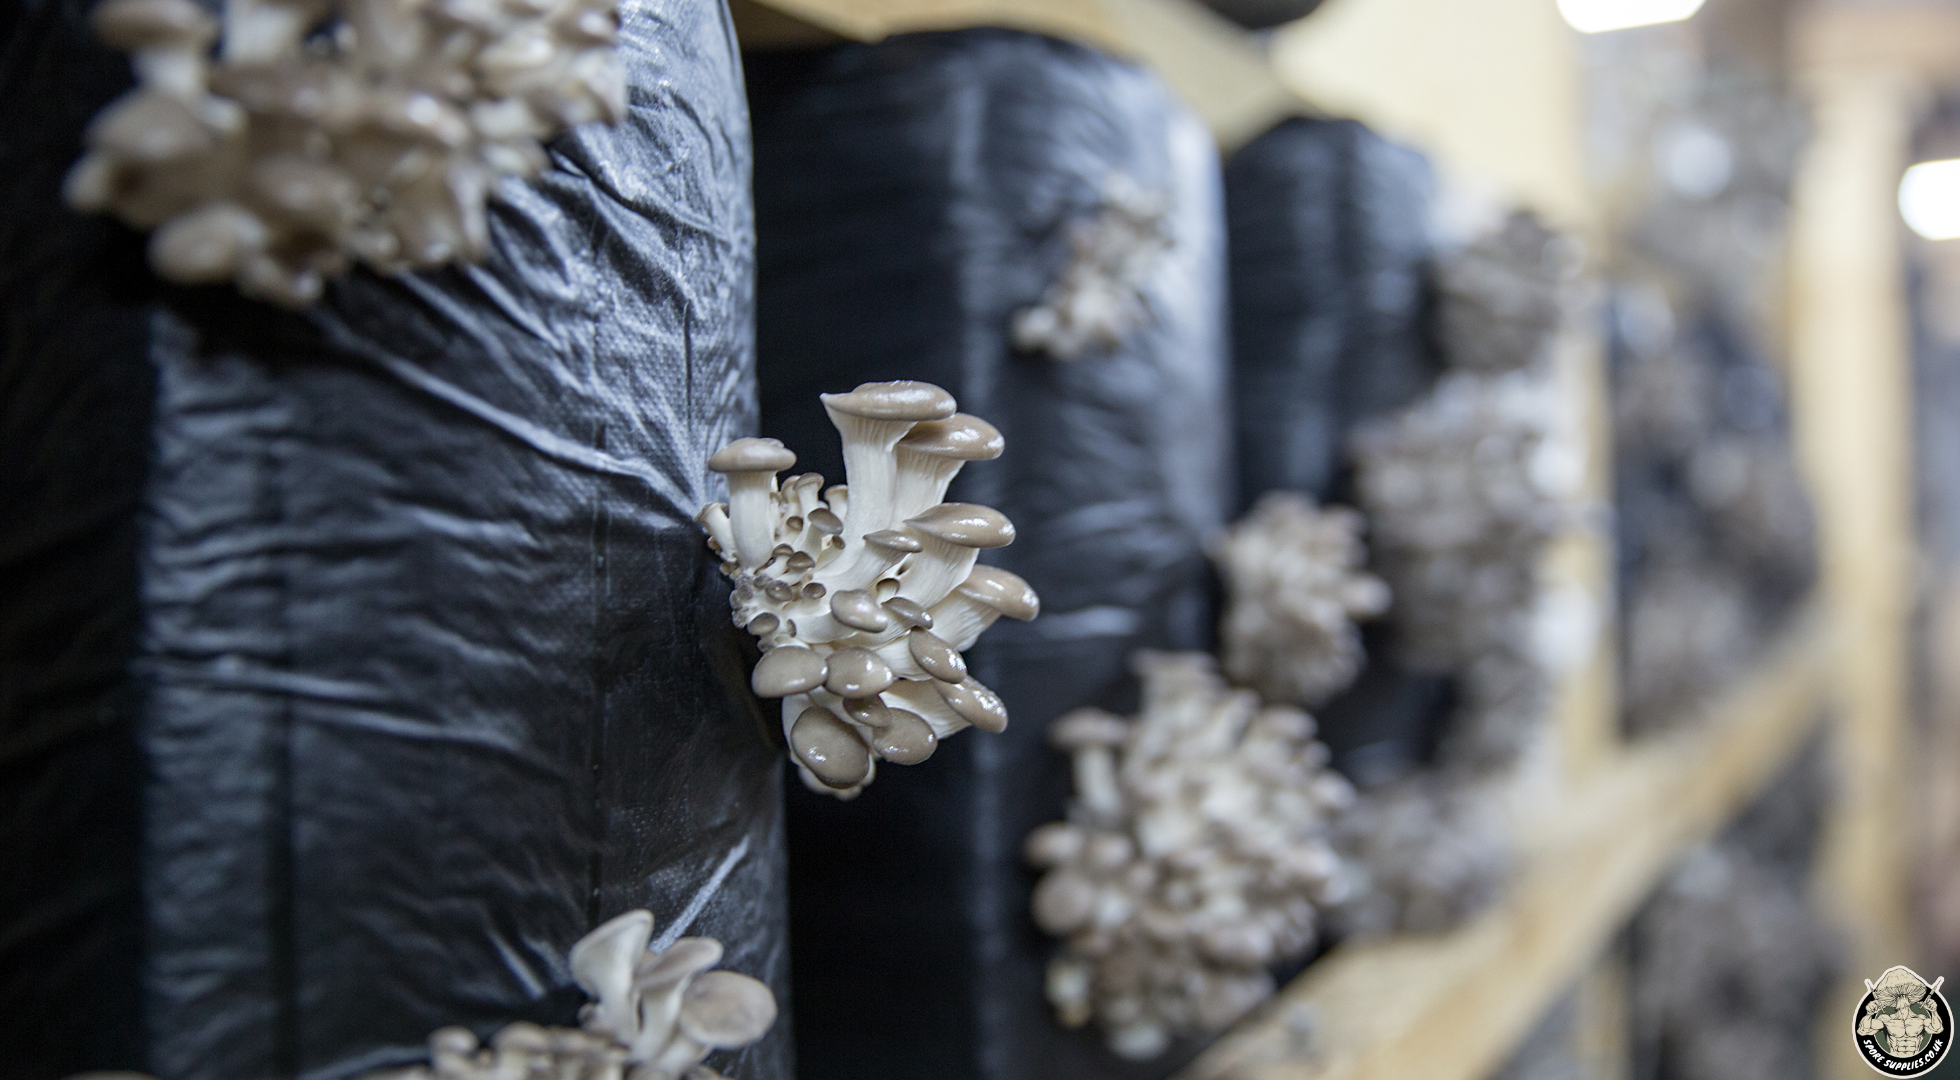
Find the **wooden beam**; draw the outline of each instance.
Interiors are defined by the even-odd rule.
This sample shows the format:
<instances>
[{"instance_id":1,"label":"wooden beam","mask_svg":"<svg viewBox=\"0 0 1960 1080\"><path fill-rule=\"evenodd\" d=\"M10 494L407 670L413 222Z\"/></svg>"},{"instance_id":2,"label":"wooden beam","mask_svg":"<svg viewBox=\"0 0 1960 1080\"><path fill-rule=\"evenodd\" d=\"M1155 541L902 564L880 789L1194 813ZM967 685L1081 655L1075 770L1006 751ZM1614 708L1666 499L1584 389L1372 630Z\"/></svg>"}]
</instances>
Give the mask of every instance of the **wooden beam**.
<instances>
[{"instance_id":1,"label":"wooden beam","mask_svg":"<svg viewBox=\"0 0 1960 1080\"><path fill-rule=\"evenodd\" d=\"M1481 1080L1504 1060L1556 996L1582 974L1685 850L1715 833L1788 763L1814 724L1828 671L1823 621L1812 612L1801 619L1755 670L1709 708L1706 717L1675 732L1634 745L1553 810L1508 897L1494 910L1457 932L1344 944L1312 966L1268 1005L1202 1055L1178 1080Z\"/></svg>"}]
</instances>

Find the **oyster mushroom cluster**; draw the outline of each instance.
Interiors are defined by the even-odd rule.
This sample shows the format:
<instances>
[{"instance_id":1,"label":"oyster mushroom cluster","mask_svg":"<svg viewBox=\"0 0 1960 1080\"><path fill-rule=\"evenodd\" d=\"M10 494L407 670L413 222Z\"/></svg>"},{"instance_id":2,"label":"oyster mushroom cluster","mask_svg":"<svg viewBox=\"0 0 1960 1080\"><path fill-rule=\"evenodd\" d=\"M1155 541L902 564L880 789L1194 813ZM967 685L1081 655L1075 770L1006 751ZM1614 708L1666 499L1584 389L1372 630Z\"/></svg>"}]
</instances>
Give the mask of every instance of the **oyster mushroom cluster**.
<instances>
[{"instance_id":1,"label":"oyster mushroom cluster","mask_svg":"<svg viewBox=\"0 0 1960 1080\"><path fill-rule=\"evenodd\" d=\"M1576 246L1567 238L1545 227L1533 213L1517 210L1500 226L1438 262L1441 338L1453 368L1494 374L1529 367L1543 360L1561 325L1568 285L1578 266Z\"/></svg>"},{"instance_id":2,"label":"oyster mushroom cluster","mask_svg":"<svg viewBox=\"0 0 1960 1080\"><path fill-rule=\"evenodd\" d=\"M1073 361L1093 351L1116 349L1153 317L1146 289L1173 243L1168 224L1169 202L1164 196L1146 192L1127 176L1112 173L1104 183L1100 204L1093 216L1074 225L1069 233L1070 258L1039 304L1016 313L1011 326L1013 345L1027 352L1045 352L1056 360Z\"/></svg>"},{"instance_id":3,"label":"oyster mushroom cluster","mask_svg":"<svg viewBox=\"0 0 1960 1080\"><path fill-rule=\"evenodd\" d=\"M138 229L153 229L148 258L159 277L182 284L232 281L247 295L290 306L306 306L355 261L393 274L483 257L489 244L485 201L499 177L535 175L546 163L542 142L578 123L619 120L626 112L625 78L614 49L619 24L614 0L249 0L224 4L221 20L193 0L109 0L96 8L92 24L105 44L131 53L139 85L98 113L85 134L86 152L69 173L64 195L77 210L109 212Z\"/></svg>"},{"instance_id":4,"label":"oyster mushroom cluster","mask_svg":"<svg viewBox=\"0 0 1960 1080\"><path fill-rule=\"evenodd\" d=\"M912 765L932 755L939 740L969 726L999 733L1008 721L1000 698L969 674L962 653L1001 615L1025 621L1039 613L1038 597L1020 576L976 562L981 551L1010 544L1015 528L999 511L981 505L941 502L965 462L999 457L1004 442L991 424L957 411L954 397L933 384L902 381L864 384L848 394L823 394L823 405L842 438L847 484L825 488L822 476L808 473L777 479L796 457L776 439L740 439L711 456L707 467L726 476L730 501L706 506L698 517L733 584L733 622L755 635L764 652L751 677L757 696L782 699L782 720L793 758L807 787L843 797L855 796L873 779L877 760Z\"/></svg>"},{"instance_id":5,"label":"oyster mushroom cluster","mask_svg":"<svg viewBox=\"0 0 1960 1080\"><path fill-rule=\"evenodd\" d=\"M1490 791L1447 774L1420 773L1364 793L1338 824L1337 842L1354 879L1348 898L1332 915L1342 932L1357 935L1448 930L1462 923L1499 900L1515 861L1500 806Z\"/></svg>"},{"instance_id":6,"label":"oyster mushroom cluster","mask_svg":"<svg viewBox=\"0 0 1960 1080\"><path fill-rule=\"evenodd\" d=\"M1547 547L1570 523L1583 461L1560 433L1557 389L1534 371L1497 375L1449 373L1428 397L1402 413L1362 428L1355 440L1358 488L1370 521L1377 567L1393 592L1400 658L1412 668L1459 675L1464 703L1445 745L1446 756L1473 765L1503 764L1521 749L1544 712L1550 685L1535 631L1543 599L1538 570Z\"/></svg>"},{"instance_id":7,"label":"oyster mushroom cluster","mask_svg":"<svg viewBox=\"0 0 1960 1080\"><path fill-rule=\"evenodd\" d=\"M1269 964L1306 956L1317 936L1322 907L1341 899L1346 878L1330 840L1331 820L1354 799L1348 782L1324 766L1329 756L1310 717L1295 708L1263 706L1253 692L1228 690L1207 654L1140 652L1134 661L1144 692L1141 714L1131 721L1091 708L1065 714L1049 730L1050 741L1072 754L1075 789L1066 820L1043 826L1027 837L1025 855L1044 871L1033 897L1033 916L1042 930L1065 939L1065 949L1049 966L1045 989L1063 1024L1073 1027L1097 1020L1114 1052L1138 1060L1161 1054L1173 1037L1224 1029L1274 992Z\"/></svg>"},{"instance_id":8,"label":"oyster mushroom cluster","mask_svg":"<svg viewBox=\"0 0 1960 1080\"><path fill-rule=\"evenodd\" d=\"M1229 594L1221 629L1224 670L1236 684L1253 688L1268 702L1317 706L1353 683L1365 660L1357 621L1379 615L1389 607L1388 586L1362 569L1366 561L1361 514L1346 507L1320 508L1309 496L1277 491L1265 494L1248 515L1214 541L1211 553Z\"/></svg>"},{"instance_id":9,"label":"oyster mushroom cluster","mask_svg":"<svg viewBox=\"0 0 1960 1080\"><path fill-rule=\"evenodd\" d=\"M580 1011L580 1028L549 1028L522 1022L505 1026L484 1045L465 1027L442 1028L429 1037L430 1064L370 1074L366 1080L720 1080L720 1074L700 1063L711 1051L743 1047L761 1038L775 1021L778 1007L768 986L748 976L713 968L723 956L722 944L709 938L682 937L660 952L649 951L655 921L649 911L637 910L622 914L591 932L572 947L569 959L577 984L595 1000Z\"/></svg>"}]
</instances>

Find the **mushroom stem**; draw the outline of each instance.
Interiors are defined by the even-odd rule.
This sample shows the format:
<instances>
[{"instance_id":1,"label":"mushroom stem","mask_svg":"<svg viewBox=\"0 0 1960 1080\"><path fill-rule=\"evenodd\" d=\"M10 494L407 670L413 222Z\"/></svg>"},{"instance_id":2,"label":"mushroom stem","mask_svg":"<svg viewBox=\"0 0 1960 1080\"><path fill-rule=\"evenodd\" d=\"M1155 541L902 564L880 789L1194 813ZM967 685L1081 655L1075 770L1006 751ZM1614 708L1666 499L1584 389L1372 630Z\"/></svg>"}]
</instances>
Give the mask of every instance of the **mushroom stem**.
<instances>
[{"instance_id":1,"label":"mushroom stem","mask_svg":"<svg viewBox=\"0 0 1960 1080\"><path fill-rule=\"evenodd\" d=\"M754 570L768 561L775 545L774 535L775 527L772 500L776 487L775 474L761 471L741 471L727 473L730 497L727 514L733 532L738 562L743 569Z\"/></svg>"},{"instance_id":2,"label":"mushroom stem","mask_svg":"<svg viewBox=\"0 0 1960 1080\"><path fill-rule=\"evenodd\" d=\"M901 578L899 594L930 609L945 597L971 573L977 559L978 548L939 537L927 535L923 537L923 547Z\"/></svg>"},{"instance_id":3,"label":"mushroom stem","mask_svg":"<svg viewBox=\"0 0 1960 1080\"><path fill-rule=\"evenodd\" d=\"M1082 807L1097 820L1108 821L1119 819L1122 815L1123 803L1117 780L1115 761L1112 750L1104 746L1084 746L1074 751L1072 769L1076 793Z\"/></svg>"},{"instance_id":4,"label":"mushroom stem","mask_svg":"<svg viewBox=\"0 0 1960 1080\"><path fill-rule=\"evenodd\" d=\"M913 421L894 421L855 416L840 412L826 401L826 409L841 436L848 492L842 537L847 546L859 541L864 535L889 528L895 519L892 514L898 468L892 449L913 425Z\"/></svg>"},{"instance_id":5,"label":"mushroom stem","mask_svg":"<svg viewBox=\"0 0 1960 1080\"><path fill-rule=\"evenodd\" d=\"M953 478L958 474L965 462L960 459L918 451L901 442L895 447L896 485L894 493L892 520L904 521L941 502Z\"/></svg>"}]
</instances>

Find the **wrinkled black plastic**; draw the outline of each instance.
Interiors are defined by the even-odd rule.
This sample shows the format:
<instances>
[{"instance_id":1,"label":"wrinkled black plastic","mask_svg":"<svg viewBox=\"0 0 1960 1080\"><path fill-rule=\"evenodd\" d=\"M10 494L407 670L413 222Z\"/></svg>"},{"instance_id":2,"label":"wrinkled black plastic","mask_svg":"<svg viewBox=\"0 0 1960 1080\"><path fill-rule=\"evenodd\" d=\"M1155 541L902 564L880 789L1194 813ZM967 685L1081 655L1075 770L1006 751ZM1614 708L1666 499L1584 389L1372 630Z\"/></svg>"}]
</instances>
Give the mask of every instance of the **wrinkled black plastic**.
<instances>
[{"instance_id":1,"label":"wrinkled black plastic","mask_svg":"<svg viewBox=\"0 0 1960 1080\"><path fill-rule=\"evenodd\" d=\"M484 266L391 281L356 273L304 316L239 299L230 289L171 290L152 283L133 233L61 210L56 191L88 115L127 84L127 62L89 43L82 7L16 2L5 55L4 359L0 359L4 675L0 1013L10 1077L56 1077L82 1066L142 1067L167 1080L342 1076L417 1057L430 1030L458 1022L485 1031L519 1018L568 1024L582 999L565 968L565 950L600 919L636 906L728 943L727 966L787 987L778 734L746 689L747 645L726 618L726 586L689 518L717 492L705 455L753 427L752 233L745 107L732 32L720 5L644 0L622 5L632 115L616 129L584 128L559 140L543 178L503 184L491 215L495 254ZM746 1080L785 1080L791 1073L788 1023L725 1065Z\"/></svg>"},{"instance_id":2,"label":"wrinkled black plastic","mask_svg":"<svg viewBox=\"0 0 1960 1080\"><path fill-rule=\"evenodd\" d=\"M1304 492L1324 502L1352 503L1352 467L1346 444L1356 425L1412 403L1432 386L1443 364L1432 334L1434 298L1428 225L1433 182L1427 159L1350 120L1295 119L1282 123L1237 151L1225 165L1240 513L1271 489ZM1447 680L1404 672L1393 661L1386 622L1363 628L1369 663L1354 687L1316 713L1337 766L1364 783L1392 775L1429 756L1453 698Z\"/></svg>"},{"instance_id":3,"label":"wrinkled black plastic","mask_svg":"<svg viewBox=\"0 0 1960 1080\"><path fill-rule=\"evenodd\" d=\"M1204 647L1212 631L1210 577L1201 542L1230 502L1218 173L1209 134L1147 73L1081 48L1025 34L985 30L913 36L810 54L748 58L756 144L762 428L800 454L799 466L841 480L839 442L816 397L870 380L913 378L937 382L1005 434L1004 457L967 467L950 497L999 507L1018 525L1020 539L991 555L1040 591L1044 614L1031 624L998 623L967 656L978 677L1001 693L1014 718L1004 735L962 732L920 766L882 768L863 798L845 804L795 789L790 800L791 882L799 1054L804 1080L932 1080L1167 1075L1178 1057L1130 1066L1106 1053L1096 1033L1060 1030L1042 994L1042 966L1055 945L1032 926L1020 841L1033 826L1060 817L1069 786L1066 758L1044 743L1046 722L1073 706L1134 704L1126 658L1139 646ZM1038 301L1066 260L1068 226L1093 212L1112 171L1171 198L1177 246L1149 294L1157 319L1119 350L1067 362L1013 352L1007 340L1011 314Z\"/></svg>"}]
</instances>

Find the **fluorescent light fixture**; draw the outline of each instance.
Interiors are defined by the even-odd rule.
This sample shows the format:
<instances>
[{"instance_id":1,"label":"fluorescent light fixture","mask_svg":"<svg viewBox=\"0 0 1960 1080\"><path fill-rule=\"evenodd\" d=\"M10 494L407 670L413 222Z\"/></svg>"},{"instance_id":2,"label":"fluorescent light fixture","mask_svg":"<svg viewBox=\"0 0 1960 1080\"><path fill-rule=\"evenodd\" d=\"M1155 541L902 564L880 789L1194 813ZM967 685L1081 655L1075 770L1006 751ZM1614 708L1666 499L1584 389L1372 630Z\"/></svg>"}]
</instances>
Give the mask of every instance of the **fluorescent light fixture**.
<instances>
[{"instance_id":1,"label":"fluorescent light fixture","mask_svg":"<svg viewBox=\"0 0 1960 1080\"><path fill-rule=\"evenodd\" d=\"M1898 195L1900 211L1906 222L1918 235L1930 240L1960 239L1960 160L1942 160L1917 164L1907 170L1901 182Z\"/></svg>"},{"instance_id":2,"label":"fluorescent light fixture","mask_svg":"<svg viewBox=\"0 0 1960 1080\"><path fill-rule=\"evenodd\" d=\"M1558 7L1562 16L1574 29L1589 34L1685 20L1694 15L1706 0L1558 0Z\"/></svg>"}]
</instances>

